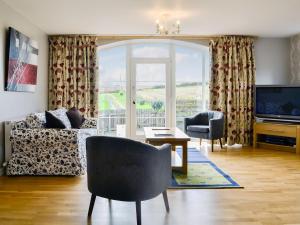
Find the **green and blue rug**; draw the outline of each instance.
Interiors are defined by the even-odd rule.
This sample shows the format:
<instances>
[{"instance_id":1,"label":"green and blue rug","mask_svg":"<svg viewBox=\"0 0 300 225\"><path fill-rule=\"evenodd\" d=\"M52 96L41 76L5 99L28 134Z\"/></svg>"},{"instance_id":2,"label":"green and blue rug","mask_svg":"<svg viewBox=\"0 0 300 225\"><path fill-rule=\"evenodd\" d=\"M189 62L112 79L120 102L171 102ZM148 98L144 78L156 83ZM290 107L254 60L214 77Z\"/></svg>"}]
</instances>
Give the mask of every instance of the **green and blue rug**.
<instances>
[{"instance_id":1,"label":"green and blue rug","mask_svg":"<svg viewBox=\"0 0 300 225\"><path fill-rule=\"evenodd\" d=\"M179 172L173 172L172 179L171 189L206 189L227 188L243 188L228 175L219 168L198 150L194 148L188 148L188 173L189 174L185 175ZM176 152L181 156L182 155L182 151L179 147Z\"/></svg>"}]
</instances>

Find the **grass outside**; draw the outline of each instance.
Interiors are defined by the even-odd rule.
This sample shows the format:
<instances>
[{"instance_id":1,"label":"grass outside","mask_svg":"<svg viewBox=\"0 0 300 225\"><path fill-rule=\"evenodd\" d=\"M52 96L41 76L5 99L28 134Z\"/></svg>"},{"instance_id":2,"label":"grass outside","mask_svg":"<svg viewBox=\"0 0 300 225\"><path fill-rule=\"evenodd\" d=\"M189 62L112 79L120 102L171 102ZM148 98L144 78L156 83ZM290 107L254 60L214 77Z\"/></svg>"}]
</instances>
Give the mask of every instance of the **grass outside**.
<instances>
[{"instance_id":1,"label":"grass outside","mask_svg":"<svg viewBox=\"0 0 300 225\"><path fill-rule=\"evenodd\" d=\"M124 93L120 92L110 92L112 93L107 93L99 94L99 109L103 111L108 110L126 109L126 96ZM137 104L137 109L152 109L152 104L149 102L144 101L146 100L138 100L136 104Z\"/></svg>"},{"instance_id":2,"label":"grass outside","mask_svg":"<svg viewBox=\"0 0 300 225\"><path fill-rule=\"evenodd\" d=\"M100 93L99 96L99 110L102 111L111 110L126 109L126 95L124 91L118 91L114 92ZM137 95L136 101L137 109L153 109L152 103L160 99L164 99L165 95L165 88L149 88L147 89L138 90L136 95ZM182 86L176 87L176 91L177 95L176 97L176 101L188 102L193 101L197 101L202 100L202 88L198 86Z\"/></svg>"}]
</instances>

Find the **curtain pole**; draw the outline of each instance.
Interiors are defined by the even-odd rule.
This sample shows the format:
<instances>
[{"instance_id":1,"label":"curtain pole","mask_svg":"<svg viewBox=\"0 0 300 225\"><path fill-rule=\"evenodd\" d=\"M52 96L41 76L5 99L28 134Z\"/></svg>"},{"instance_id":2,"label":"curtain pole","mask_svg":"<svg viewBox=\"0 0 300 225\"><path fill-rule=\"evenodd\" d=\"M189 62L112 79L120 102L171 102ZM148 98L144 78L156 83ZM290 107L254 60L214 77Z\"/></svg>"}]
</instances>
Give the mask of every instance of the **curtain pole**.
<instances>
[{"instance_id":1,"label":"curtain pole","mask_svg":"<svg viewBox=\"0 0 300 225\"><path fill-rule=\"evenodd\" d=\"M230 37L234 36L239 37L248 37L256 39L258 38L257 36L245 35L106 35L86 34L54 34L52 35L47 35L51 38L52 37L62 37L62 36L66 37L87 36L96 36L98 40L110 40L117 39L115 40L124 39L172 39L191 40L209 40L216 39L224 37Z\"/></svg>"}]
</instances>

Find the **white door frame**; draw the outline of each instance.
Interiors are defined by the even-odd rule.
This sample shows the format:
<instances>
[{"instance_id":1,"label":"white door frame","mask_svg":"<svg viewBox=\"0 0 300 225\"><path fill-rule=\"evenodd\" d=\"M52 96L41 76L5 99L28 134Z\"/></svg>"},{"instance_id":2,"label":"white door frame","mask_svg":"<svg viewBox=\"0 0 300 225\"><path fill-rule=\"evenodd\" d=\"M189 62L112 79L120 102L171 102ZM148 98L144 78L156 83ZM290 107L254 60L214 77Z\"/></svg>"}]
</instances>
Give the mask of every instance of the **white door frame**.
<instances>
[{"instance_id":1,"label":"white door frame","mask_svg":"<svg viewBox=\"0 0 300 225\"><path fill-rule=\"evenodd\" d=\"M136 68L137 64L164 64L166 69L166 100L165 104L166 110L166 126L171 126L172 122L171 113L172 109L171 108L172 104L170 100L172 99L172 95L171 90L172 92L171 81L171 63L169 58L132 58L130 66L131 67L130 72L131 70L130 82L129 80L130 86L130 90L128 90L130 93L129 101L129 105L127 105L128 109L130 109L130 114L131 114L128 119L129 133L128 133L130 137L139 139L143 137L137 136L136 133L136 105L133 103L136 102Z\"/></svg>"}]
</instances>

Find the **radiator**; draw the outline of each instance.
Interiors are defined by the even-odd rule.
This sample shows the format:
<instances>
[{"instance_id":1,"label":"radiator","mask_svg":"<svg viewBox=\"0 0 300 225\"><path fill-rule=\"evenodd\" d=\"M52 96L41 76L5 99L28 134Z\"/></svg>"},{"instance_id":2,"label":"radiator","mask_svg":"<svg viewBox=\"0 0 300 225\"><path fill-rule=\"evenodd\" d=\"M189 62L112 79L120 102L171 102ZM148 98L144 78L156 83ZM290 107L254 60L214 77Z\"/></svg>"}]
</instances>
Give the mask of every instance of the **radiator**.
<instances>
[{"instance_id":1,"label":"radiator","mask_svg":"<svg viewBox=\"0 0 300 225\"><path fill-rule=\"evenodd\" d=\"M13 122L24 120L24 118L18 118L20 119L15 119L8 121L4 121L4 152L5 150L4 158L3 167L6 167L9 160L10 160L12 153L12 149L10 139L12 127Z\"/></svg>"}]
</instances>

